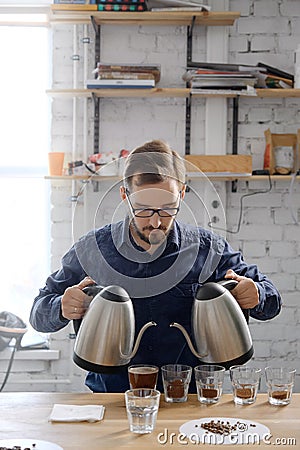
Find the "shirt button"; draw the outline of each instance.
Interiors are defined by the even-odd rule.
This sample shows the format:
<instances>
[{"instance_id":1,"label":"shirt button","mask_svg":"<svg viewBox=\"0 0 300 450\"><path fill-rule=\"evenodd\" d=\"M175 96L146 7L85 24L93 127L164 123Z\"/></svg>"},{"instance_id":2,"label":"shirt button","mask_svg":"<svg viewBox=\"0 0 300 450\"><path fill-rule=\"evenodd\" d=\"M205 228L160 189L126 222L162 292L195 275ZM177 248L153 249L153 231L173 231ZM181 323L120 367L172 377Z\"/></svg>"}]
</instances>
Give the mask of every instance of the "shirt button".
<instances>
[{"instance_id":1,"label":"shirt button","mask_svg":"<svg viewBox=\"0 0 300 450\"><path fill-rule=\"evenodd\" d=\"M148 346L148 350L151 351L153 350L153 347L152 346Z\"/></svg>"}]
</instances>

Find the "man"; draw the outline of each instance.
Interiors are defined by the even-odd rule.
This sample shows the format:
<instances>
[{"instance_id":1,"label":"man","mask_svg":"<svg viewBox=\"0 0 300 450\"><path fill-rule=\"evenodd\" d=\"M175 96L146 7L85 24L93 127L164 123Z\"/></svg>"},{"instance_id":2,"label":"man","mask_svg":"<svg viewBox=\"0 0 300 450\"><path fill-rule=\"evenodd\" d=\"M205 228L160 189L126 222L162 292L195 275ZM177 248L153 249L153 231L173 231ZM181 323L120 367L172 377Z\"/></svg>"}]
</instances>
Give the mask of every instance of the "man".
<instances>
[{"instance_id":1,"label":"man","mask_svg":"<svg viewBox=\"0 0 300 450\"><path fill-rule=\"evenodd\" d=\"M173 322L180 322L191 335L191 310L197 287L207 281L218 281L225 278L238 280L237 286L231 291L242 309L250 309L250 316L260 320L271 319L279 313L281 308L281 298L271 281L253 265L246 265L240 252L235 252L223 238L197 226L185 225L176 220L186 194L184 160L166 144L160 141L151 141L136 149L127 157L123 185L120 189L121 199L127 210L125 219L90 232L75 243L62 259L62 268L50 276L34 301L30 318L31 325L40 332L54 332L66 326L70 320L79 319L84 315L88 298L82 289L94 282L102 286L119 285L128 292L133 302L137 333L146 322L153 320L158 325L148 329L143 336L137 353L130 363L150 363L159 366L169 363L179 363L196 366L200 361L191 353L182 334L169 326ZM93 392L124 392L128 387L127 371L125 369L116 374L104 374L88 373L86 380L87 385Z\"/></svg>"}]
</instances>

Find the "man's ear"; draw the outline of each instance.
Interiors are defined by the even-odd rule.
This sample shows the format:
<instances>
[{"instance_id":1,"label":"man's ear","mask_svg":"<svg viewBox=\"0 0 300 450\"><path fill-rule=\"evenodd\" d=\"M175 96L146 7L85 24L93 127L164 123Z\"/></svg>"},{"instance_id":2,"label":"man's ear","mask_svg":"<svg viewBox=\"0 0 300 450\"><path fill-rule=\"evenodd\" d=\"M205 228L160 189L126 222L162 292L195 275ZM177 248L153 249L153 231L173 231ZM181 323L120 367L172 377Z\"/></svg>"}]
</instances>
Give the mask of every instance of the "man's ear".
<instances>
[{"instance_id":1,"label":"man's ear","mask_svg":"<svg viewBox=\"0 0 300 450\"><path fill-rule=\"evenodd\" d=\"M181 190L181 200L183 200L185 196L186 192L186 186L187 185L183 184Z\"/></svg>"},{"instance_id":2,"label":"man's ear","mask_svg":"<svg viewBox=\"0 0 300 450\"><path fill-rule=\"evenodd\" d=\"M123 201L126 200L126 188L124 186L120 186L120 196Z\"/></svg>"}]
</instances>

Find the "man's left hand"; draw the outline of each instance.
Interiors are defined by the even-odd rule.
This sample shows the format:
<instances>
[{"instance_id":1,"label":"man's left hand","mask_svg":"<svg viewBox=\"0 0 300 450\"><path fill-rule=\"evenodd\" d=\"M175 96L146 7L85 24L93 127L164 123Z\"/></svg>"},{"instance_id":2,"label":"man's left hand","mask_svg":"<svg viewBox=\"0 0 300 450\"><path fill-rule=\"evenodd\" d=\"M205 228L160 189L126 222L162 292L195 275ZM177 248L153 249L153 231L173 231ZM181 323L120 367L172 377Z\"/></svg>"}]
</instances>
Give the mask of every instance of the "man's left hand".
<instances>
[{"instance_id":1,"label":"man's left hand","mask_svg":"<svg viewBox=\"0 0 300 450\"><path fill-rule=\"evenodd\" d=\"M250 309L258 305L259 301L259 294L258 289L254 281L250 278L245 277L237 274L231 269L226 272L225 279L233 279L238 281L238 285L230 291L240 305L242 309Z\"/></svg>"}]
</instances>

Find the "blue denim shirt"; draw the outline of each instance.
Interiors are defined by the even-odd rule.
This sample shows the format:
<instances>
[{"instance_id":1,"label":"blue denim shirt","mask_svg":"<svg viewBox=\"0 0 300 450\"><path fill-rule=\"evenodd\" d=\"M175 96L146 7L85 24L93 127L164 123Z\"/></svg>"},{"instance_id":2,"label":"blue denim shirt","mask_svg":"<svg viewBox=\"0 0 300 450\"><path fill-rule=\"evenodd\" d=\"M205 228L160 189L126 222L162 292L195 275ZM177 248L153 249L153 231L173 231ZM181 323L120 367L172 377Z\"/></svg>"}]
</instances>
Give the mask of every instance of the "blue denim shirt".
<instances>
[{"instance_id":1,"label":"blue denim shirt","mask_svg":"<svg viewBox=\"0 0 300 450\"><path fill-rule=\"evenodd\" d=\"M152 320L156 322L158 326L149 328L143 336L138 350L130 364L147 363L159 366L169 363L179 363L194 366L199 365L199 360L191 353L181 332L169 326L171 322L180 322L191 335L191 310L196 290L203 283L209 281L218 281L223 279L228 269L233 269L237 274L251 278L255 281L259 291L259 304L249 312L252 317L259 320L271 319L279 313L281 308L281 297L271 281L259 271L256 265L249 265L244 261L241 253L234 251L228 243L221 237L201 228L175 222L173 228L164 244L151 255L135 244L129 234L128 218L123 221L90 232L81 238L63 257L61 269L49 276L44 287L40 290L39 295L35 298L29 321L38 332L55 332L66 326L70 322L61 315L61 298L66 288L79 283L87 274L102 286L115 285L122 286L129 294L133 302L136 334L145 323ZM93 392L124 392L128 387L127 370L117 374L105 374L87 373L86 384Z\"/></svg>"}]
</instances>

